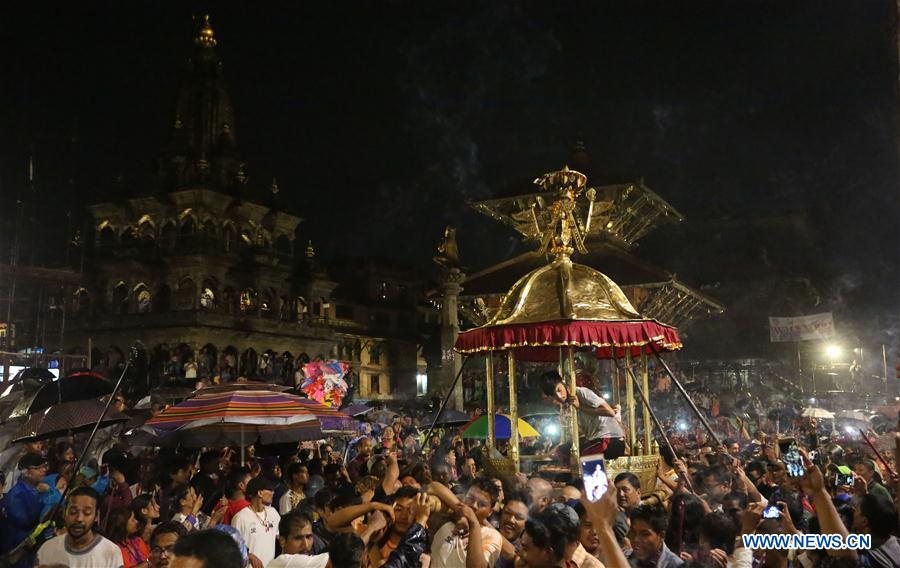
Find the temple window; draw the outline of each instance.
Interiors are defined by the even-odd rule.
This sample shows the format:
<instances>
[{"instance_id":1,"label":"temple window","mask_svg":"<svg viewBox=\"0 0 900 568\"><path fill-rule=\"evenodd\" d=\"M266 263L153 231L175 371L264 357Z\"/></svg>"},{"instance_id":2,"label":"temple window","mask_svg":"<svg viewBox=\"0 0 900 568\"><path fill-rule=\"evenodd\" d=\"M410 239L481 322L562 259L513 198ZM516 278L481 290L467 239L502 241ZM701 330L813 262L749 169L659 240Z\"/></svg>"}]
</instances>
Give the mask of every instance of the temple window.
<instances>
[{"instance_id":1,"label":"temple window","mask_svg":"<svg viewBox=\"0 0 900 568\"><path fill-rule=\"evenodd\" d=\"M211 310L215 308L215 295L212 289L205 287L202 291L200 297L200 306L204 309Z\"/></svg>"}]
</instances>

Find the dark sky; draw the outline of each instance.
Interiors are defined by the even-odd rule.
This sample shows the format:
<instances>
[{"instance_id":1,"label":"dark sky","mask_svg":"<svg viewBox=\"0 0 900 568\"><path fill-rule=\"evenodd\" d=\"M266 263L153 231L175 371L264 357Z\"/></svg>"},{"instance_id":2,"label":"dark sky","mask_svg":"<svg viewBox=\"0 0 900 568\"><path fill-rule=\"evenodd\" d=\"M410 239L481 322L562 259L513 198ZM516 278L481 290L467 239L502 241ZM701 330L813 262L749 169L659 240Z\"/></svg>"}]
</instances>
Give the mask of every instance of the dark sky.
<instances>
[{"instance_id":1,"label":"dark sky","mask_svg":"<svg viewBox=\"0 0 900 568\"><path fill-rule=\"evenodd\" d=\"M640 178L688 217L682 227L661 229L644 243L638 253L675 271L690 283L747 303L748 295L727 290L727 280L744 280L740 271L722 273L723 266L737 266L766 278L812 278L828 309L891 315L893 323L877 322L876 327L896 333L900 212L897 185L897 97L892 1L850 2L317 2L270 3L108 2L3 4L0 14L0 194L6 202L20 189L22 164L31 145L37 154L39 188L47 197L48 215L123 191L137 193L151 186L151 165L167 136L179 67L190 52L195 15L210 12L236 113L238 142L254 186L265 189L276 175L287 205L306 220L301 236L326 253L376 254L427 263L445 224L458 224L464 263L478 267L521 249L514 236L468 210L464 202L564 165L573 141L583 138L593 159L614 183ZM765 222L775 216L783 223L773 232ZM111 190L111 181L122 176L124 189Z\"/></svg>"}]
</instances>

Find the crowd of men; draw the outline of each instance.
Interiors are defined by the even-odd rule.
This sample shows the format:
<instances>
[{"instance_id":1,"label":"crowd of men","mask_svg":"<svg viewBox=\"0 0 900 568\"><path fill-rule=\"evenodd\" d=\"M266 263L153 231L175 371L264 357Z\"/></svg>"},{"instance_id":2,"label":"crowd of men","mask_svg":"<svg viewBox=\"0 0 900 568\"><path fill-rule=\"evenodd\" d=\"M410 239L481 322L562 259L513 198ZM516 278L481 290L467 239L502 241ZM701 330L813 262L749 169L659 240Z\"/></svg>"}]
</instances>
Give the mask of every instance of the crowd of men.
<instances>
[{"instance_id":1,"label":"crowd of men","mask_svg":"<svg viewBox=\"0 0 900 568\"><path fill-rule=\"evenodd\" d=\"M753 567L900 567L896 480L888 470L892 456L882 463L863 446L826 448L808 424L781 437L758 429L717 446L711 437L674 437L672 450L662 440L656 478L651 481L627 471L611 477L605 493L587 496L582 477L561 474L561 467L505 475L492 468L491 451L483 443L464 440L451 427L426 441L414 415L399 415L384 423L366 424L358 436L298 445L248 448L243 457L234 448L207 448L200 452L129 447L121 441L74 470L83 437L8 447L0 515L0 565L138 568L465 567ZM548 401L579 412L584 457L615 457L629 450L616 409L588 388L570 394L558 378L546 377L539 384ZM799 534L870 535L869 549L800 550L747 547L743 535L786 535Z\"/></svg>"}]
</instances>

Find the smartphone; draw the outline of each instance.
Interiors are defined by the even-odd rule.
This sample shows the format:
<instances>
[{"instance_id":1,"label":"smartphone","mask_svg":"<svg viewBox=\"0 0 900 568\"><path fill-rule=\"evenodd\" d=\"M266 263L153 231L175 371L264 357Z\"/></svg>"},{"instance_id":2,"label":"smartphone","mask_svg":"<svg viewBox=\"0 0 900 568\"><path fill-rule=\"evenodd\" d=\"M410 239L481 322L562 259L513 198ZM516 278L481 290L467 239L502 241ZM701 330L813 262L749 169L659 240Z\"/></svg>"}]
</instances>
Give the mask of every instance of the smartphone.
<instances>
[{"instance_id":1,"label":"smartphone","mask_svg":"<svg viewBox=\"0 0 900 568\"><path fill-rule=\"evenodd\" d=\"M835 486L852 486L854 482L852 474L837 473L835 477Z\"/></svg>"},{"instance_id":2,"label":"smartphone","mask_svg":"<svg viewBox=\"0 0 900 568\"><path fill-rule=\"evenodd\" d=\"M791 445L786 452L782 454L781 459L785 463L788 475L791 477L802 477L805 473L802 457L796 445Z\"/></svg>"},{"instance_id":3,"label":"smartphone","mask_svg":"<svg viewBox=\"0 0 900 568\"><path fill-rule=\"evenodd\" d=\"M782 514L781 507L778 505L770 505L764 509L762 516L765 519L779 519Z\"/></svg>"},{"instance_id":4,"label":"smartphone","mask_svg":"<svg viewBox=\"0 0 900 568\"><path fill-rule=\"evenodd\" d=\"M609 481L605 469L605 460L601 457L589 457L581 459L581 464L583 473L584 489L588 500L594 502L598 501L605 493L609 485Z\"/></svg>"}]
</instances>

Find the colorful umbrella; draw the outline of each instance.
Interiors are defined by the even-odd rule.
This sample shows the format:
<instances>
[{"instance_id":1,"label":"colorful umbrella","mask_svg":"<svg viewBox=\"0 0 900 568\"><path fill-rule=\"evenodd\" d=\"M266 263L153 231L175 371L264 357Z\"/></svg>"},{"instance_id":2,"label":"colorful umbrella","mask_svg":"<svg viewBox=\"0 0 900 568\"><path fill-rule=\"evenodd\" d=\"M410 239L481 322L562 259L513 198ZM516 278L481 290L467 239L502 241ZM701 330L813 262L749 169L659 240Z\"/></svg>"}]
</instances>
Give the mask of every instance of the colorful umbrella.
<instances>
[{"instance_id":1,"label":"colorful umbrella","mask_svg":"<svg viewBox=\"0 0 900 568\"><path fill-rule=\"evenodd\" d=\"M488 436L488 415L483 415L472 420L460 429L460 433L463 438L469 438L486 439ZM494 414L494 421L495 439L509 439L511 435L510 419L507 415L501 414ZM538 437L540 434L532 426L522 419L518 419L518 433L521 438Z\"/></svg>"},{"instance_id":2,"label":"colorful umbrella","mask_svg":"<svg viewBox=\"0 0 900 568\"><path fill-rule=\"evenodd\" d=\"M92 429L103 413L106 403L96 399L66 402L53 406L42 411L31 414L15 436L13 443L41 440ZM114 409L108 409L100 426L104 427L129 421L130 417Z\"/></svg>"},{"instance_id":3,"label":"colorful umbrella","mask_svg":"<svg viewBox=\"0 0 900 568\"><path fill-rule=\"evenodd\" d=\"M223 392L203 393L168 408L147 422L148 426L160 431L173 431L189 424L196 427L214 424L255 424L288 425L317 419L308 409L307 400L292 394L261 390L251 391L241 390Z\"/></svg>"}]
</instances>

